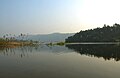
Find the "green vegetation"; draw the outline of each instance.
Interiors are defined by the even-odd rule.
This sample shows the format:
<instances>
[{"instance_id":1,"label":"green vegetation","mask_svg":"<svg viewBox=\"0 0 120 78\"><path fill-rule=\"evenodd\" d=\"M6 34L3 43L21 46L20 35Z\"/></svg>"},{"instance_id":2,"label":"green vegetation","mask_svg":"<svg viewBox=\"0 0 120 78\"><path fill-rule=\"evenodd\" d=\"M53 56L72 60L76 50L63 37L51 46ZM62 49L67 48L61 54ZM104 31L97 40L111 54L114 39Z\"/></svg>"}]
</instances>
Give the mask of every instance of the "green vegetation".
<instances>
[{"instance_id":1,"label":"green vegetation","mask_svg":"<svg viewBox=\"0 0 120 78\"><path fill-rule=\"evenodd\" d=\"M61 46L65 45L65 42L60 42L54 43L51 42L46 44L48 46L52 46L57 45Z\"/></svg>"},{"instance_id":2,"label":"green vegetation","mask_svg":"<svg viewBox=\"0 0 120 78\"><path fill-rule=\"evenodd\" d=\"M75 34L75 35L69 37L64 41L68 43L75 42L120 42L120 24L115 23L113 26L106 25L105 24L103 28L99 28L91 29L83 31L79 31L81 32Z\"/></svg>"},{"instance_id":3,"label":"green vegetation","mask_svg":"<svg viewBox=\"0 0 120 78\"><path fill-rule=\"evenodd\" d=\"M50 43L45 44L48 46L53 46L54 45L51 41Z\"/></svg>"},{"instance_id":4,"label":"green vegetation","mask_svg":"<svg viewBox=\"0 0 120 78\"><path fill-rule=\"evenodd\" d=\"M60 45L61 46L65 45L65 42L59 42L57 43L56 44L56 45Z\"/></svg>"}]
</instances>

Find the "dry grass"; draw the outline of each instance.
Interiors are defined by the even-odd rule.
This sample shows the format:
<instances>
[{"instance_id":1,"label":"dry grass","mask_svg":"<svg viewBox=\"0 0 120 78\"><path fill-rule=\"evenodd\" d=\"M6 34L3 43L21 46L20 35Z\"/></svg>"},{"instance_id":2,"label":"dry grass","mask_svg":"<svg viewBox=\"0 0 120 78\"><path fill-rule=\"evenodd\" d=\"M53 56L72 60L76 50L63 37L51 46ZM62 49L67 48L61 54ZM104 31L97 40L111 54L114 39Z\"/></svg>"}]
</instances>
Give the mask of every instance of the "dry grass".
<instances>
[{"instance_id":1,"label":"dry grass","mask_svg":"<svg viewBox=\"0 0 120 78\"><path fill-rule=\"evenodd\" d=\"M2 41L1 43L0 41L0 46L2 46L9 47L7 46L11 47L22 46L28 45L32 45L31 44L30 42L12 42Z\"/></svg>"}]
</instances>

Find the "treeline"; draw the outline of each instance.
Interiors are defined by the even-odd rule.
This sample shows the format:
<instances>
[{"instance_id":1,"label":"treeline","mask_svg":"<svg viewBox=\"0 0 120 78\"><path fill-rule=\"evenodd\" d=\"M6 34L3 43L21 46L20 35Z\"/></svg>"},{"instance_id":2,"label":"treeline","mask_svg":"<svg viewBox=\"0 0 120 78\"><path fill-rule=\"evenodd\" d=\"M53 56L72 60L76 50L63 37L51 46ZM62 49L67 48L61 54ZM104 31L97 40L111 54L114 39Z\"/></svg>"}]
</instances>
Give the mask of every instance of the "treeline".
<instances>
[{"instance_id":1,"label":"treeline","mask_svg":"<svg viewBox=\"0 0 120 78\"><path fill-rule=\"evenodd\" d=\"M28 34L23 34L21 33L20 35L16 35L8 34L3 35L2 39L1 37L0 40L1 42L1 40L8 41L23 41L27 40Z\"/></svg>"},{"instance_id":2,"label":"treeline","mask_svg":"<svg viewBox=\"0 0 120 78\"><path fill-rule=\"evenodd\" d=\"M68 37L65 41L66 42L120 42L120 24L115 23L115 24L112 25L114 26L110 26L105 24L104 25L102 28L88 29L90 30L81 31L72 36Z\"/></svg>"}]
</instances>

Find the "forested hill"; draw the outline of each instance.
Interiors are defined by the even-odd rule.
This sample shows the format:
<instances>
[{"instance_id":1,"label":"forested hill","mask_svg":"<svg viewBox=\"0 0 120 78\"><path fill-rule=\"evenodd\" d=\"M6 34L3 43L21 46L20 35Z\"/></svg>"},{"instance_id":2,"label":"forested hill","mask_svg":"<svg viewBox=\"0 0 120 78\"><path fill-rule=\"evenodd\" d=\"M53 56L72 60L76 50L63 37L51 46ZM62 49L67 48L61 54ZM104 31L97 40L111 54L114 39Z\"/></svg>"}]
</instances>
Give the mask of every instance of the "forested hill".
<instances>
[{"instance_id":1,"label":"forested hill","mask_svg":"<svg viewBox=\"0 0 120 78\"><path fill-rule=\"evenodd\" d=\"M80 31L80 32L75 34L75 35L69 37L64 41L69 42L114 42L118 41L116 42L120 41L120 24L115 23L113 26L105 25L101 28L89 29L90 30Z\"/></svg>"}]
</instances>

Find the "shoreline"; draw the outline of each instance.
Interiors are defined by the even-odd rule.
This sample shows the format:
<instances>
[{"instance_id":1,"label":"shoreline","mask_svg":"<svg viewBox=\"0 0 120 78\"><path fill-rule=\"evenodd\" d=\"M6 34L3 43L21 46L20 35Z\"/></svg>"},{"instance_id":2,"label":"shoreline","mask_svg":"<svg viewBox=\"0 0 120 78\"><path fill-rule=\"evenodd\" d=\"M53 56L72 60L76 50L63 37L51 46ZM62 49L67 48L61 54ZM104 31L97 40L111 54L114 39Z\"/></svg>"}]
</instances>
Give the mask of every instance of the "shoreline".
<instances>
[{"instance_id":1,"label":"shoreline","mask_svg":"<svg viewBox=\"0 0 120 78\"><path fill-rule=\"evenodd\" d=\"M28 42L19 42L13 41L15 42L0 42L0 47L6 47L10 46L8 47L15 46L18 47L16 46L21 46L32 45L34 43Z\"/></svg>"},{"instance_id":2,"label":"shoreline","mask_svg":"<svg viewBox=\"0 0 120 78\"><path fill-rule=\"evenodd\" d=\"M67 44L120 44L120 42L77 42L75 43L64 43Z\"/></svg>"}]
</instances>

